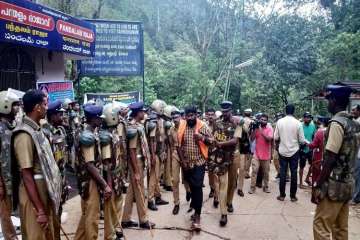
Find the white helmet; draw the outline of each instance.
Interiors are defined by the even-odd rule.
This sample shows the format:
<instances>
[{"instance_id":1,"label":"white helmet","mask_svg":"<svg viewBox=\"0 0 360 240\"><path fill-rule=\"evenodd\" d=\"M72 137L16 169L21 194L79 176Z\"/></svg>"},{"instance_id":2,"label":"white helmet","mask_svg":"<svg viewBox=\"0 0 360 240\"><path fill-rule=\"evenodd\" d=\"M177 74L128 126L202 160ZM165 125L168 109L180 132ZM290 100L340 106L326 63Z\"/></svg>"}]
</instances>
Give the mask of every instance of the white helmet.
<instances>
[{"instance_id":1,"label":"white helmet","mask_svg":"<svg viewBox=\"0 0 360 240\"><path fill-rule=\"evenodd\" d=\"M109 103L105 105L103 109L103 117L108 127L112 127L118 125L119 123L119 114L120 108L118 104L114 103Z\"/></svg>"},{"instance_id":2,"label":"white helmet","mask_svg":"<svg viewBox=\"0 0 360 240\"><path fill-rule=\"evenodd\" d=\"M1 91L0 94L0 113L5 114L10 114L11 112L13 103L19 102L20 101L19 97L15 94L9 91Z\"/></svg>"},{"instance_id":3,"label":"white helmet","mask_svg":"<svg viewBox=\"0 0 360 240\"><path fill-rule=\"evenodd\" d=\"M63 107L66 109L68 109L70 104L74 102L74 101L68 98L65 98L63 102Z\"/></svg>"},{"instance_id":4,"label":"white helmet","mask_svg":"<svg viewBox=\"0 0 360 240\"><path fill-rule=\"evenodd\" d=\"M215 112L216 118L220 118L222 116L222 112L221 111L217 111Z\"/></svg>"},{"instance_id":5,"label":"white helmet","mask_svg":"<svg viewBox=\"0 0 360 240\"><path fill-rule=\"evenodd\" d=\"M175 106L171 105L167 105L164 109L164 114L166 117L171 118L171 113L174 111L178 110Z\"/></svg>"},{"instance_id":6,"label":"white helmet","mask_svg":"<svg viewBox=\"0 0 360 240\"><path fill-rule=\"evenodd\" d=\"M150 109L153 109L156 113L161 115L164 114L164 110L167 105L163 100L160 100L158 99L153 101L150 107L152 108Z\"/></svg>"}]
</instances>

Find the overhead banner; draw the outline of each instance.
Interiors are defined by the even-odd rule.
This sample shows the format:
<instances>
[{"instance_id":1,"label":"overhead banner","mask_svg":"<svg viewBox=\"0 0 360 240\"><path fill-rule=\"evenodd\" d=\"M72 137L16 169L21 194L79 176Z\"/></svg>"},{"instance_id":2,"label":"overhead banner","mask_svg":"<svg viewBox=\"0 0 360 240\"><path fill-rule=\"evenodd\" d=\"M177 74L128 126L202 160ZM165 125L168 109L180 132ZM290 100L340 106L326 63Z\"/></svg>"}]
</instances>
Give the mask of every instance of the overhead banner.
<instances>
[{"instance_id":1,"label":"overhead banner","mask_svg":"<svg viewBox=\"0 0 360 240\"><path fill-rule=\"evenodd\" d=\"M74 100L74 95L73 82L71 81L58 81L54 82L37 82L37 89L39 89L48 95L48 100L51 101L59 100L63 101L67 98Z\"/></svg>"},{"instance_id":2,"label":"overhead banner","mask_svg":"<svg viewBox=\"0 0 360 240\"><path fill-rule=\"evenodd\" d=\"M4 1L0 0L0 41L36 47L45 48L51 50L69 53L89 57L94 56L95 44L95 26L88 22L70 16L63 13L29 1L19 0L8 0Z\"/></svg>"},{"instance_id":3,"label":"overhead banner","mask_svg":"<svg viewBox=\"0 0 360 240\"><path fill-rule=\"evenodd\" d=\"M113 102L114 101L120 102L128 105L135 102L138 102L140 98L140 92L136 91L132 91L134 92L114 93L86 93L84 96L84 104L91 100L91 101L95 101L97 104L102 105Z\"/></svg>"},{"instance_id":4,"label":"overhead banner","mask_svg":"<svg viewBox=\"0 0 360 240\"><path fill-rule=\"evenodd\" d=\"M102 20L87 20L91 23L94 24L96 28L95 57L91 59L81 61L78 65L80 69L80 74L83 76L131 76L142 75L144 68L144 58L143 33L142 24L138 22L110 21Z\"/></svg>"}]
</instances>

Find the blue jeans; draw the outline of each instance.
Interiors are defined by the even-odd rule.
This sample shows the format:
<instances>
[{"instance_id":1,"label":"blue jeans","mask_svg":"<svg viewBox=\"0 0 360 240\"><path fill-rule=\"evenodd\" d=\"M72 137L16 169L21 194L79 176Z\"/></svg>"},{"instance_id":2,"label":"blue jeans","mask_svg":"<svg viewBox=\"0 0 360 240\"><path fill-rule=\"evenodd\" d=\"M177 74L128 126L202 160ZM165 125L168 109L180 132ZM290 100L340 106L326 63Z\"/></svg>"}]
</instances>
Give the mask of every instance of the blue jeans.
<instances>
[{"instance_id":1,"label":"blue jeans","mask_svg":"<svg viewBox=\"0 0 360 240\"><path fill-rule=\"evenodd\" d=\"M280 181L279 186L280 194L281 198L286 196L285 189L286 191L286 180L287 170L289 166L290 168L291 177L290 192L290 196L291 198L296 197L297 187L297 172L299 157L299 152L296 152L293 156L289 157L285 157L280 155L279 153L280 167Z\"/></svg>"},{"instance_id":2,"label":"blue jeans","mask_svg":"<svg viewBox=\"0 0 360 240\"><path fill-rule=\"evenodd\" d=\"M356 203L360 203L360 159L359 157L356 161L355 166L354 176L355 180L355 185L353 197L353 201Z\"/></svg>"}]
</instances>

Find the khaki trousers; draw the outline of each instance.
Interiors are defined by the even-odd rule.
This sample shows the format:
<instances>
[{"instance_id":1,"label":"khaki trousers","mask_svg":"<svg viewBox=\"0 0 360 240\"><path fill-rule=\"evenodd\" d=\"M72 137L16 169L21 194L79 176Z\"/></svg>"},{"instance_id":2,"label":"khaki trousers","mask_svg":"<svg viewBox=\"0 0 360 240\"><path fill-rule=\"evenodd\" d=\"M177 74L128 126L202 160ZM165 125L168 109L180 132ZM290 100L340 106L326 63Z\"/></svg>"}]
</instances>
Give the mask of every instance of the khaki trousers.
<instances>
[{"instance_id":1,"label":"khaki trousers","mask_svg":"<svg viewBox=\"0 0 360 240\"><path fill-rule=\"evenodd\" d=\"M100 215L100 195L97 186L96 182L94 180L90 180L89 191L89 196L86 200L82 199L81 204L82 213L76 233L74 239L77 240L97 240L98 236L98 227Z\"/></svg>"},{"instance_id":2,"label":"khaki trousers","mask_svg":"<svg viewBox=\"0 0 360 240\"><path fill-rule=\"evenodd\" d=\"M251 188L254 189L255 189L256 185L256 181L258 172L260 165L263 170L263 186L264 188L268 188L270 167L270 160L260 160L254 155L252 162L252 166L251 183Z\"/></svg>"},{"instance_id":3,"label":"khaki trousers","mask_svg":"<svg viewBox=\"0 0 360 240\"><path fill-rule=\"evenodd\" d=\"M228 176L228 183L227 200L227 204L232 204L234 193L236 189L237 182L238 176L238 170L240 167L240 155L239 151L236 151L234 154L234 158L232 163L229 167Z\"/></svg>"},{"instance_id":4,"label":"khaki trousers","mask_svg":"<svg viewBox=\"0 0 360 240\"><path fill-rule=\"evenodd\" d=\"M216 177L212 172L208 172L209 184L209 185L211 189L215 189L215 177Z\"/></svg>"},{"instance_id":5,"label":"khaki trousers","mask_svg":"<svg viewBox=\"0 0 360 240\"><path fill-rule=\"evenodd\" d=\"M325 197L317 206L314 218L313 224L313 228L314 240L348 240L348 227L349 207L349 203L332 201Z\"/></svg>"},{"instance_id":6,"label":"khaki trousers","mask_svg":"<svg viewBox=\"0 0 360 240\"><path fill-rule=\"evenodd\" d=\"M218 193L220 206L220 211L222 215L227 215L227 201L228 183L228 173L226 173L222 175L216 175L215 182L215 192Z\"/></svg>"},{"instance_id":7,"label":"khaki trousers","mask_svg":"<svg viewBox=\"0 0 360 240\"><path fill-rule=\"evenodd\" d=\"M160 160L158 156L155 157L156 161L155 166L154 168L150 168L150 173L148 191L148 201L152 201L153 199L157 197L161 197L160 188Z\"/></svg>"},{"instance_id":8,"label":"khaki trousers","mask_svg":"<svg viewBox=\"0 0 360 240\"><path fill-rule=\"evenodd\" d=\"M171 158L172 156L172 152L171 148L168 147L166 157L164 161L164 184L167 186L172 186L172 175L171 166L172 162Z\"/></svg>"},{"instance_id":9,"label":"khaki trousers","mask_svg":"<svg viewBox=\"0 0 360 240\"><path fill-rule=\"evenodd\" d=\"M130 221L133 207L133 201L135 198L138 215L138 216L140 223L143 223L147 221L147 213L145 204L144 185L144 171L143 173L144 165L143 160L139 159L138 160L138 165L140 172L140 184L136 183L136 182L133 176L134 174L133 170L132 169L130 165L130 184L127 190L127 194L125 200L124 212L122 221Z\"/></svg>"},{"instance_id":10,"label":"khaki trousers","mask_svg":"<svg viewBox=\"0 0 360 240\"><path fill-rule=\"evenodd\" d=\"M55 239L54 220L55 218L53 210L53 205L48 194L46 184L44 180L34 180L39 194L40 199L44 206L46 215L49 216L49 225L47 230L43 230L36 220L36 213L33 205L26 191L25 187L23 183L20 184L19 190L20 212L21 229L22 235L22 239L31 240L51 240Z\"/></svg>"},{"instance_id":11,"label":"khaki trousers","mask_svg":"<svg viewBox=\"0 0 360 240\"><path fill-rule=\"evenodd\" d=\"M245 154L246 159L245 166L245 174L248 176L250 176L250 170L252 158L252 155L250 154Z\"/></svg>"},{"instance_id":12,"label":"khaki trousers","mask_svg":"<svg viewBox=\"0 0 360 240\"><path fill-rule=\"evenodd\" d=\"M273 150L273 152L272 157L275 168L277 172L277 174L280 174L280 168L279 155L277 151L275 150Z\"/></svg>"},{"instance_id":13,"label":"khaki trousers","mask_svg":"<svg viewBox=\"0 0 360 240\"><path fill-rule=\"evenodd\" d=\"M174 150L172 154L173 154L172 163L171 170L172 168L172 183L173 193L174 203L175 205L179 205L180 203L179 192L180 176L180 172L182 173L181 175L184 186L186 192L190 192L190 188L188 183L184 180L184 175L181 167L180 160L178 154L176 150Z\"/></svg>"},{"instance_id":14,"label":"khaki trousers","mask_svg":"<svg viewBox=\"0 0 360 240\"><path fill-rule=\"evenodd\" d=\"M6 240L12 240L17 239L16 232L16 231L11 220L12 206L11 197L9 196L5 196L4 200L0 201L0 222L3 235L5 239Z\"/></svg>"},{"instance_id":15,"label":"khaki trousers","mask_svg":"<svg viewBox=\"0 0 360 240\"><path fill-rule=\"evenodd\" d=\"M247 155L245 154L240 154L239 172L238 179L238 189L242 191L243 189L245 177L245 173L246 161Z\"/></svg>"},{"instance_id":16,"label":"khaki trousers","mask_svg":"<svg viewBox=\"0 0 360 240\"><path fill-rule=\"evenodd\" d=\"M180 204L179 193L180 173L180 169L181 169L179 156L178 155L175 149L172 154L172 181L173 193L174 203L175 205L179 205Z\"/></svg>"},{"instance_id":17,"label":"khaki trousers","mask_svg":"<svg viewBox=\"0 0 360 240\"><path fill-rule=\"evenodd\" d=\"M122 232L121 224L121 220L123 211L123 207L124 199L123 195L117 196L113 194L111 198L109 200L105 200L104 205L104 239L107 240L113 240L116 236L116 232Z\"/></svg>"}]
</instances>

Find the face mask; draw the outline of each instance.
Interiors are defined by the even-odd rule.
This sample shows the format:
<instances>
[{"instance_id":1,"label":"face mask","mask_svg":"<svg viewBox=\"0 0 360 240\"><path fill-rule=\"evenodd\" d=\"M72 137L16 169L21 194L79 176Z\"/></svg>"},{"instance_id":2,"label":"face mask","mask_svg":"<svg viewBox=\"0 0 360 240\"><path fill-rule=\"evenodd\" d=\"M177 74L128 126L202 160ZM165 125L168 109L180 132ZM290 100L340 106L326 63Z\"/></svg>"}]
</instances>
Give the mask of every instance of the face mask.
<instances>
[{"instance_id":1,"label":"face mask","mask_svg":"<svg viewBox=\"0 0 360 240\"><path fill-rule=\"evenodd\" d=\"M188 118L187 123L189 127L194 127L196 123L196 119L189 119Z\"/></svg>"}]
</instances>

